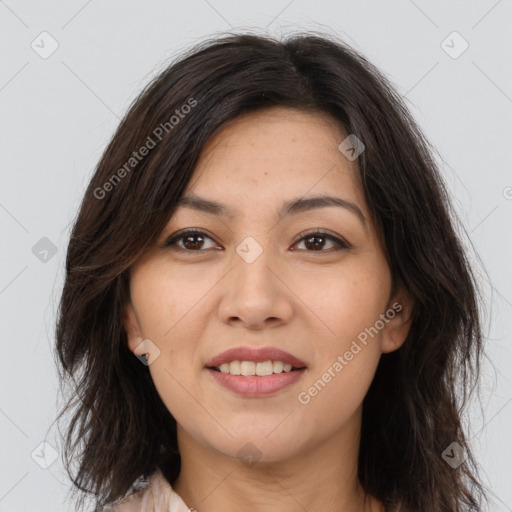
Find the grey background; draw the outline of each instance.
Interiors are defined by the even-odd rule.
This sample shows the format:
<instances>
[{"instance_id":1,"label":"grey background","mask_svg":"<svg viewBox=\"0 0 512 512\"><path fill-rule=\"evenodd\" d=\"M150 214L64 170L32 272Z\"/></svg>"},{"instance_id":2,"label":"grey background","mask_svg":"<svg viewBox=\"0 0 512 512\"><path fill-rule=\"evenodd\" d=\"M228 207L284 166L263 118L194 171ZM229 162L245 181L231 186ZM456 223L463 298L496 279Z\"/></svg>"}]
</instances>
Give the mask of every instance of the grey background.
<instances>
[{"instance_id":1,"label":"grey background","mask_svg":"<svg viewBox=\"0 0 512 512\"><path fill-rule=\"evenodd\" d=\"M0 225L1 233L0 302L2 348L0 406L0 512L29 510L52 511L73 510L67 494L70 485L59 458L45 470L30 456L45 439L59 454L60 449L52 421L55 417L58 383L52 355L55 313L62 283L64 257L71 223L95 165L126 108L145 83L182 50L212 34L247 28L279 35L306 29L336 34L362 52L394 82L428 138L440 152L439 162L464 226L483 265L476 267L484 285L487 356L483 370L482 402L475 401L466 417L484 481L494 491L495 511L512 511L512 443L510 437L512 418L511 350L512 282L510 270L512 197L510 162L512 103L511 32L512 0L465 2L394 0L389 2L316 0L271 1L193 0L188 3L157 0L142 2L85 0L45 1L0 0L0 130L1 152ZM48 52L52 42L42 31L47 31L58 44L57 51L44 60L31 46ZM444 50L459 51L463 46L451 32L457 31L470 46L455 59ZM51 462L52 449L47 446L46 461Z\"/></svg>"}]
</instances>

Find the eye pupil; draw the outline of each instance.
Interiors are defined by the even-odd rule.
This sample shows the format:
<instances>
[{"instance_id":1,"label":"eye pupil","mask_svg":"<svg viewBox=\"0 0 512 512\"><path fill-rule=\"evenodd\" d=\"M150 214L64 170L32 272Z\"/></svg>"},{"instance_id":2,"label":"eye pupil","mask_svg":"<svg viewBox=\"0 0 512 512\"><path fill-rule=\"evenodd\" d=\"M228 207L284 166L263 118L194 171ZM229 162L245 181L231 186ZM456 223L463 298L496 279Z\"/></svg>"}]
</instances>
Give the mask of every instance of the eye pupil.
<instances>
[{"instance_id":1,"label":"eye pupil","mask_svg":"<svg viewBox=\"0 0 512 512\"><path fill-rule=\"evenodd\" d=\"M192 243L193 247L191 247L187 246L189 240L191 239L198 238L203 239L202 235L195 233L197 234L190 234L183 237L183 244L187 249L194 250L198 250L201 248L203 241L199 242Z\"/></svg>"},{"instance_id":2,"label":"eye pupil","mask_svg":"<svg viewBox=\"0 0 512 512\"><path fill-rule=\"evenodd\" d=\"M308 244L311 244L313 248L317 249L322 247L325 242L325 237L322 235L311 235L305 239L305 244L309 249ZM312 240L318 239L322 240L320 242L315 244Z\"/></svg>"}]
</instances>

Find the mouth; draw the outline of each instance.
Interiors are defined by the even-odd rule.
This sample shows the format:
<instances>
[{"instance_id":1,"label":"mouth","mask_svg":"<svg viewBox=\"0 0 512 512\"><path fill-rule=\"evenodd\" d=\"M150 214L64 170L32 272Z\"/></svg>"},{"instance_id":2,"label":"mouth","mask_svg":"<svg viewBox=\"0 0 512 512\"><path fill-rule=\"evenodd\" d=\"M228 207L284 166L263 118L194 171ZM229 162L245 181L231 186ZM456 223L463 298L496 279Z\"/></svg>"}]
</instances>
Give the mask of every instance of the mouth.
<instances>
[{"instance_id":1,"label":"mouth","mask_svg":"<svg viewBox=\"0 0 512 512\"><path fill-rule=\"evenodd\" d=\"M248 377L267 377L276 374L295 372L307 368L304 366L294 366L290 363L279 360L270 360L262 361L235 360L223 363L218 366L207 366L208 369L221 373L230 374L230 375Z\"/></svg>"},{"instance_id":2,"label":"mouth","mask_svg":"<svg viewBox=\"0 0 512 512\"><path fill-rule=\"evenodd\" d=\"M251 361L233 361L228 363L224 363L218 367L206 367L206 368L214 382L233 393L249 398L264 397L275 394L295 384L305 373L307 367L292 367L289 363L284 369L284 364L280 361L269 361L257 362ZM276 363L276 373L274 373L274 363Z\"/></svg>"},{"instance_id":3,"label":"mouth","mask_svg":"<svg viewBox=\"0 0 512 512\"><path fill-rule=\"evenodd\" d=\"M206 363L205 367L224 373L231 373L234 375L267 375L298 370L306 367L305 363L293 355L285 351L272 346L262 347L254 347L246 345L246 346L235 347L228 349L214 357Z\"/></svg>"},{"instance_id":4,"label":"mouth","mask_svg":"<svg viewBox=\"0 0 512 512\"><path fill-rule=\"evenodd\" d=\"M303 375L307 368L305 363L290 353L275 347L252 347L247 345L228 349L207 362L205 368L215 382L234 393L248 397L255 397L269 395L281 391L297 382Z\"/></svg>"}]
</instances>

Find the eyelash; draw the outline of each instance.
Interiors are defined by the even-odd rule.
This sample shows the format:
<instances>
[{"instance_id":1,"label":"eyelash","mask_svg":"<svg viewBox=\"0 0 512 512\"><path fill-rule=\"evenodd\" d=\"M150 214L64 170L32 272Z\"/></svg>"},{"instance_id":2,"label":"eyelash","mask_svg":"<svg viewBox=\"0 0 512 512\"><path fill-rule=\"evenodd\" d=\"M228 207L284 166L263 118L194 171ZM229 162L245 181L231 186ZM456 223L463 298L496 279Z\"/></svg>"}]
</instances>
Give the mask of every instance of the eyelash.
<instances>
[{"instance_id":1,"label":"eyelash","mask_svg":"<svg viewBox=\"0 0 512 512\"><path fill-rule=\"evenodd\" d=\"M313 251L305 251L311 253L330 253L350 249L351 247L348 243L341 239L330 234L323 230L317 230L315 231L307 232L299 235L300 238L293 244L301 242L309 237L319 235L326 239L333 241L337 246L334 251L325 250ZM200 253L206 251L201 249L197 250L189 250L177 246L176 242L190 235L200 235L211 240L214 240L203 231L195 229L188 229L190 230L183 231L173 235L164 243L164 248L172 248L177 251L191 253Z\"/></svg>"}]
</instances>

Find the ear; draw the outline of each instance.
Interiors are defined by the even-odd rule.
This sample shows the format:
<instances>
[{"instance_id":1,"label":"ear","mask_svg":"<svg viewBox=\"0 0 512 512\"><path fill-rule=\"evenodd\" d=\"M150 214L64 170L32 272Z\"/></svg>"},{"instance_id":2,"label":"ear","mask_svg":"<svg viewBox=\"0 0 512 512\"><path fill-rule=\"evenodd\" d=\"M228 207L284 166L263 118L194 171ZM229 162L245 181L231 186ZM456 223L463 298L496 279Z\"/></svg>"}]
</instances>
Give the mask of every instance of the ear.
<instances>
[{"instance_id":1,"label":"ear","mask_svg":"<svg viewBox=\"0 0 512 512\"><path fill-rule=\"evenodd\" d=\"M127 303L124 308L123 319L123 323L127 336L127 341L128 347L135 355L142 355L145 353L142 332L133 307L131 303Z\"/></svg>"},{"instance_id":2,"label":"ear","mask_svg":"<svg viewBox=\"0 0 512 512\"><path fill-rule=\"evenodd\" d=\"M412 316L414 302L411 296L404 289L400 289L392 298L389 302L387 310L384 314L386 319L381 342L381 353L388 353L397 350L402 346L406 339L413 321L413 314Z\"/></svg>"}]
</instances>

